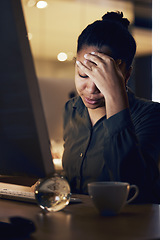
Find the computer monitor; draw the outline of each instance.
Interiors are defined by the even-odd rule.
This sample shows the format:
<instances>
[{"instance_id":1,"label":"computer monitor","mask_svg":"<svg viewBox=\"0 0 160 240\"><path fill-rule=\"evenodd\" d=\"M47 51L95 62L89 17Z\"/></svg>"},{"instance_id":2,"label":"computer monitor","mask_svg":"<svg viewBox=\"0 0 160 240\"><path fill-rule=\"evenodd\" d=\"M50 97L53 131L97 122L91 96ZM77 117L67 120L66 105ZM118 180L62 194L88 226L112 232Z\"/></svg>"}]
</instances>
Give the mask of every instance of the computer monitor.
<instances>
[{"instance_id":1,"label":"computer monitor","mask_svg":"<svg viewBox=\"0 0 160 240\"><path fill-rule=\"evenodd\" d=\"M19 176L41 178L54 173L54 167L51 154L49 137L45 120L37 78L35 72L34 65L31 53L22 9L20 0L6 0L1 2L0 27L1 38L0 39L0 175L15 176Z\"/></svg>"}]
</instances>

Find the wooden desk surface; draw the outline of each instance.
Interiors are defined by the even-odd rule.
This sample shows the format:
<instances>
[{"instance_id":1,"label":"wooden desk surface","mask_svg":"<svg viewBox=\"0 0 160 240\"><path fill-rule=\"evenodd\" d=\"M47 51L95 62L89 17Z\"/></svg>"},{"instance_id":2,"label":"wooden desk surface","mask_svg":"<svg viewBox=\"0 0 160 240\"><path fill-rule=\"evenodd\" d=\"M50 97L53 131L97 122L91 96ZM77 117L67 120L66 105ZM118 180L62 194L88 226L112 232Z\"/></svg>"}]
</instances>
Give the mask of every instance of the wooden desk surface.
<instances>
[{"instance_id":1,"label":"wooden desk surface","mask_svg":"<svg viewBox=\"0 0 160 240\"><path fill-rule=\"evenodd\" d=\"M52 213L43 214L41 210L37 205L6 200L0 200L0 220L2 221L8 217L15 216L19 216L27 218L33 220L38 230L30 236L29 240L89 240L99 240L103 239L116 240L140 240L144 239L147 240L160 239L160 205L130 205L126 206L120 214L116 216L112 217L101 217L94 207L89 197L80 195L79 197L81 198L83 202L78 204L71 204L63 210L58 212Z\"/></svg>"}]
</instances>

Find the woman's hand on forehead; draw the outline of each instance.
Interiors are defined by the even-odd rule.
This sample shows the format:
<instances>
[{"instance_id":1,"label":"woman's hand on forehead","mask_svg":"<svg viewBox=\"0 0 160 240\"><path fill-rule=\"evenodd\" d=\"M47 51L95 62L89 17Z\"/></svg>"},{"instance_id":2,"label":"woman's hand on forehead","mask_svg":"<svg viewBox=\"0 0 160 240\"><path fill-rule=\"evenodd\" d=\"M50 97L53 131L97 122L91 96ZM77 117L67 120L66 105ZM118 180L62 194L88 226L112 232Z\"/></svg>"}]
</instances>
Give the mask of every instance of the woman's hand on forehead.
<instances>
[{"instance_id":1,"label":"woman's hand on forehead","mask_svg":"<svg viewBox=\"0 0 160 240\"><path fill-rule=\"evenodd\" d=\"M120 60L114 61L114 59L107 55L103 53L97 52L92 52L84 55L84 62L76 61L76 62L78 66L84 74L91 78L97 87L102 93L103 95L107 94L108 91L112 90L112 86L113 88L115 83L116 85L119 78L121 82L123 80L123 76L119 68L119 64L120 65L122 61Z\"/></svg>"},{"instance_id":2,"label":"woman's hand on forehead","mask_svg":"<svg viewBox=\"0 0 160 240\"><path fill-rule=\"evenodd\" d=\"M105 99L106 111L107 118L108 118L128 107L128 101L125 86L125 63L120 60L115 60L109 56L103 53L97 52L92 52L84 55L84 58L83 62L77 61L77 64L80 70L92 80L96 86L103 95Z\"/></svg>"},{"instance_id":3,"label":"woman's hand on forehead","mask_svg":"<svg viewBox=\"0 0 160 240\"><path fill-rule=\"evenodd\" d=\"M109 65L111 63L109 62L116 63L116 65L120 65L122 62L122 60L120 59L116 60L116 61L110 56L106 54L99 52L90 52L92 53L88 53L84 55L84 58L97 66L99 66L101 64L107 64L107 61Z\"/></svg>"}]
</instances>

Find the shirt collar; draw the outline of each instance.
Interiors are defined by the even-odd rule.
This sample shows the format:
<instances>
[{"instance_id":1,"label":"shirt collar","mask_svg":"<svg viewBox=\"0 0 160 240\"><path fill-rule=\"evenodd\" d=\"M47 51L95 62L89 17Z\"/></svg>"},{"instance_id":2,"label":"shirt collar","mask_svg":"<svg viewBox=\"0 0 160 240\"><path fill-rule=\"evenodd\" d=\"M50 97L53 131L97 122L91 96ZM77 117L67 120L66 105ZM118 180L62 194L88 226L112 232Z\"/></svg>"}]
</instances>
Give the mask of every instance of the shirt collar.
<instances>
[{"instance_id":1,"label":"shirt collar","mask_svg":"<svg viewBox=\"0 0 160 240\"><path fill-rule=\"evenodd\" d=\"M78 111L81 116L82 116L83 112L87 109L86 108L80 96L76 96L78 97L75 97L73 105L73 109L74 108Z\"/></svg>"}]
</instances>

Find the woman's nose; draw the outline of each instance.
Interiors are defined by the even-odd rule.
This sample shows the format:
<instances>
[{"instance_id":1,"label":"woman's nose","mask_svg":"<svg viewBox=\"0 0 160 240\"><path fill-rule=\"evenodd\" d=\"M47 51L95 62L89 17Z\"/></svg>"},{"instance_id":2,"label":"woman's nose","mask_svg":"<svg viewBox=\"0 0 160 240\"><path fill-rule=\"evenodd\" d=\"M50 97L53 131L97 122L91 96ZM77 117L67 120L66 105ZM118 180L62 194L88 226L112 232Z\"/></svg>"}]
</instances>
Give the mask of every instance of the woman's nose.
<instances>
[{"instance_id":1,"label":"woman's nose","mask_svg":"<svg viewBox=\"0 0 160 240\"><path fill-rule=\"evenodd\" d=\"M87 89L90 94L97 93L99 92L99 90L96 86L94 82L90 79L89 79L87 83Z\"/></svg>"}]
</instances>

